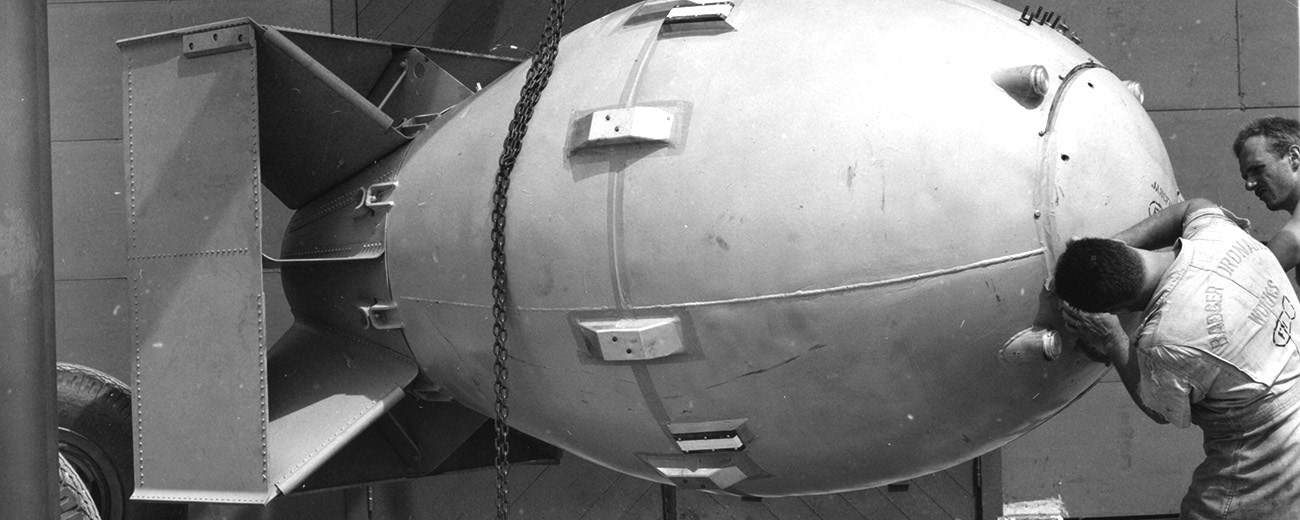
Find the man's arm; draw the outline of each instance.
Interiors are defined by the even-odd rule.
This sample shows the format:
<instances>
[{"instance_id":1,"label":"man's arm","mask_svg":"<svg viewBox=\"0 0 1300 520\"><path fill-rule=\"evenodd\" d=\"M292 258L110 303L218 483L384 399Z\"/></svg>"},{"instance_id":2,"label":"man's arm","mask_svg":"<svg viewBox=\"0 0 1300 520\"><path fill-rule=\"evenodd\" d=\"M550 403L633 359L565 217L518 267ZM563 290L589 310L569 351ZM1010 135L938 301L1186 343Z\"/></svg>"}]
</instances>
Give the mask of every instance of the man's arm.
<instances>
[{"instance_id":1,"label":"man's arm","mask_svg":"<svg viewBox=\"0 0 1300 520\"><path fill-rule=\"evenodd\" d=\"M1117 343L1112 343L1108 352L1109 357L1129 394L1134 403L1150 418L1158 424L1168 424L1170 421L1162 415L1152 410L1143 403L1139 396L1140 378L1138 362L1133 354L1133 346L1120 329L1120 336L1124 341Z\"/></svg>"},{"instance_id":2,"label":"man's arm","mask_svg":"<svg viewBox=\"0 0 1300 520\"><path fill-rule=\"evenodd\" d=\"M1090 357L1104 357L1113 364L1132 400L1146 415L1158 424L1168 424L1169 420L1145 405L1139 396L1140 381L1139 366L1133 351L1133 345L1115 315L1087 313L1074 308L1061 300L1061 308L1068 327L1079 332L1079 347L1094 350Z\"/></svg>"},{"instance_id":3,"label":"man's arm","mask_svg":"<svg viewBox=\"0 0 1300 520\"><path fill-rule=\"evenodd\" d=\"M1170 246L1181 236L1186 216L1201 209L1217 207L1214 203L1207 200L1197 198L1184 201L1164 209L1112 237L1133 247L1148 250L1154 250Z\"/></svg>"},{"instance_id":4,"label":"man's arm","mask_svg":"<svg viewBox=\"0 0 1300 520\"><path fill-rule=\"evenodd\" d=\"M1266 244L1273 253L1281 265L1284 271L1290 271L1300 263L1300 216L1295 216L1284 225Z\"/></svg>"}]
</instances>

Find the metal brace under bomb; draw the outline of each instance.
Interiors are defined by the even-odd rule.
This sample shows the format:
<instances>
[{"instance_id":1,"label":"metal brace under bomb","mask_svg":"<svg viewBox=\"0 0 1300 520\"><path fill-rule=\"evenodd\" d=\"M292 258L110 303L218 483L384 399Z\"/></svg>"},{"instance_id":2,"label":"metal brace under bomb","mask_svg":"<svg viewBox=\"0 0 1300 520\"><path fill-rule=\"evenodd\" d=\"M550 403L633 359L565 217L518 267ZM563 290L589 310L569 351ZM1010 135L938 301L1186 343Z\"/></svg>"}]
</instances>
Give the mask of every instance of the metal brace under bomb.
<instances>
[{"instance_id":1,"label":"metal brace under bomb","mask_svg":"<svg viewBox=\"0 0 1300 520\"><path fill-rule=\"evenodd\" d=\"M1030 6L1026 5L1021 14L1019 21L1029 26L1036 22L1040 25L1046 26L1068 38L1076 44L1080 43L1081 39L1063 22L1060 14L1050 11L1044 12L1043 7L1039 6L1031 16L1030 11Z\"/></svg>"}]
</instances>

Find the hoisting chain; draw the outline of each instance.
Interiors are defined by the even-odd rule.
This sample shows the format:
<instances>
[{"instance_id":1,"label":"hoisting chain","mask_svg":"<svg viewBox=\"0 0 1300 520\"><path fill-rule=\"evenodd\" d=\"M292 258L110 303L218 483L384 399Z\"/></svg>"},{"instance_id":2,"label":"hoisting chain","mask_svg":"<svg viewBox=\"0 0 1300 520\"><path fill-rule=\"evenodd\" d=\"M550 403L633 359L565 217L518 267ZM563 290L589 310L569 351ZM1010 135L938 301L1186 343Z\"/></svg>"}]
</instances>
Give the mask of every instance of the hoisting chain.
<instances>
[{"instance_id":1,"label":"hoisting chain","mask_svg":"<svg viewBox=\"0 0 1300 520\"><path fill-rule=\"evenodd\" d=\"M497 520L507 520L509 516L508 475L509 471L508 414L508 370L506 363L509 356L507 348L507 281L505 247L505 235L507 196L511 174L530 120L539 98L551 75L558 49L566 0L553 0L543 34L529 69L505 139L497 173L493 201L491 242L493 312L495 395L494 413L497 504Z\"/></svg>"}]
</instances>

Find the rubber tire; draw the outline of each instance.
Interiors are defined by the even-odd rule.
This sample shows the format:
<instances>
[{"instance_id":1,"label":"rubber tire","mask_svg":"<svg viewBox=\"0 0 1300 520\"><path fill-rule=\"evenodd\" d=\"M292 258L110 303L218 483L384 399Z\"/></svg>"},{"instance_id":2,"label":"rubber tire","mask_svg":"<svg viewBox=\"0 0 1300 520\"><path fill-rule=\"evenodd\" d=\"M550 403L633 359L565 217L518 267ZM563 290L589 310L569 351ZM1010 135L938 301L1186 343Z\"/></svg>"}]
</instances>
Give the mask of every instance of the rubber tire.
<instances>
[{"instance_id":1,"label":"rubber tire","mask_svg":"<svg viewBox=\"0 0 1300 520\"><path fill-rule=\"evenodd\" d=\"M59 453L66 457L83 481L94 500L102 520L185 520L189 506L182 504L130 501L134 489L132 456L132 422L130 389L116 378L95 369L59 362L57 372Z\"/></svg>"},{"instance_id":2,"label":"rubber tire","mask_svg":"<svg viewBox=\"0 0 1300 520\"><path fill-rule=\"evenodd\" d=\"M60 454L59 459L59 482L60 486L59 503L60 510L59 515L59 520L101 520L93 498L79 475L65 457Z\"/></svg>"}]
</instances>

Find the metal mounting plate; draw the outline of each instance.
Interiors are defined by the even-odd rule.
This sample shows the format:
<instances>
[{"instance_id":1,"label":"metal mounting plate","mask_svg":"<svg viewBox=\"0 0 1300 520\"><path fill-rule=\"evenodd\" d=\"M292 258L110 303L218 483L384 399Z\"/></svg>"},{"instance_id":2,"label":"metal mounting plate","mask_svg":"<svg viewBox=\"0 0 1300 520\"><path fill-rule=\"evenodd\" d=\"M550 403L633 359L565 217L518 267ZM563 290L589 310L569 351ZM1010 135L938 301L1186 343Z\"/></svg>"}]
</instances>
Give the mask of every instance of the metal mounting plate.
<instances>
[{"instance_id":1,"label":"metal mounting plate","mask_svg":"<svg viewBox=\"0 0 1300 520\"><path fill-rule=\"evenodd\" d=\"M199 32L184 35L182 39L182 51L185 57L192 58L249 48L253 46L255 36L252 24L242 24L230 27L225 27Z\"/></svg>"},{"instance_id":2,"label":"metal mounting plate","mask_svg":"<svg viewBox=\"0 0 1300 520\"><path fill-rule=\"evenodd\" d=\"M662 358L685 351L680 319L673 317L606 319L595 319L581 320L577 322L589 350L596 356L606 361L638 361Z\"/></svg>"}]
</instances>

